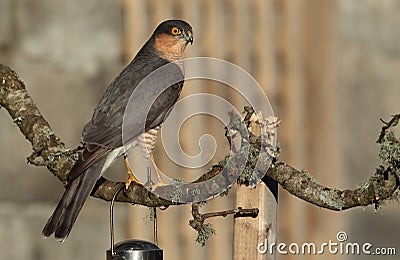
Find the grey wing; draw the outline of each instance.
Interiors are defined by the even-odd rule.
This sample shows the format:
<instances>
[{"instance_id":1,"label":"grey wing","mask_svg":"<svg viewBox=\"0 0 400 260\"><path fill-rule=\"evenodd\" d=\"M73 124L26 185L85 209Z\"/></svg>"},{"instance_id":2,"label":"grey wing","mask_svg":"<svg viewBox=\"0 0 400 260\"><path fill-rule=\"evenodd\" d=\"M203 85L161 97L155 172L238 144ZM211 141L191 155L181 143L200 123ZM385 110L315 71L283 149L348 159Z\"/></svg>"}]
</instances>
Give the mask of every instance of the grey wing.
<instances>
[{"instance_id":1,"label":"grey wing","mask_svg":"<svg viewBox=\"0 0 400 260\"><path fill-rule=\"evenodd\" d=\"M144 132L161 124L168 113L179 97L183 84L183 74L180 68L175 65L171 66L154 80L147 81L139 89L135 90L142 79L162 65L167 62L161 59L159 61L152 63L152 66L141 67L139 70L127 67L121 73L109 86L95 111L91 121L85 127L82 136L83 142L95 144L112 148L122 147L124 141L128 142L135 139L139 135ZM166 89L164 82L168 82L167 77L179 82L167 88ZM129 113L125 114L128 103L129 100ZM122 135L122 127L124 127L124 138ZM127 122L123 122L125 116ZM157 94L163 90L160 95Z\"/></svg>"},{"instance_id":2,"label":"grey wing","mask_svg":"<svg viewBox=\"0 0 400 260\"><path fill-rule=\"evenodd\" d=\"M133 88L137 84L134 77L128 75L129 70L124 70L108 87L95 110L91 120L85 126L82 133L82 138L83 142L97 144L103 146L114 148L122 146L121 132L123 116L127 101L130 95L129 88ZM135 73L133 71L129 73Z\"/></svg>"}]
</instances>

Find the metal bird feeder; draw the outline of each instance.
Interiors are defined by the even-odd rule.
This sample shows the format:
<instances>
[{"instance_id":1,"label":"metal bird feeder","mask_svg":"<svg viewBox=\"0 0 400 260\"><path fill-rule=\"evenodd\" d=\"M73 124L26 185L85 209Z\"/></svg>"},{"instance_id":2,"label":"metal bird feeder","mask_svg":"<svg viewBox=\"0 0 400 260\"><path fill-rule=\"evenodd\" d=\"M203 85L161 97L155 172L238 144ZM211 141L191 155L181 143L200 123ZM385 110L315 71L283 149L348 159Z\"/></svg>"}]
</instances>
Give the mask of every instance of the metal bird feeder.
<instances>
[{"instance_id":1,"label":"metal bird feeder","mask_svg":"<svg viewBox=\"0 0 400 260\"><path fill-rule=\"evenodd\" d=\"M106 259L109 260L163 260L163 250L156 245L150 242L141 240L126 240L118 243L114 245L114 227L113 222L114 216L113 211L114 203L115 199L124 186L122 186L114 195L110 205L110 226L111 244L111 248L106 251Z\"/></svg>"},{"instance_id":2,"label":"metal bird feeder","mask_svg":"<svg viewBox=\"0 0 400 260\"><path fill-rule=\"evenodd\" d=\"M163 260L163 251L159 247L152 243L147 241L139 240L127 240L121 242L117 244L107 251L107 260L118 260L122 259L127 260Z\"/></svg>"}]
</instances>

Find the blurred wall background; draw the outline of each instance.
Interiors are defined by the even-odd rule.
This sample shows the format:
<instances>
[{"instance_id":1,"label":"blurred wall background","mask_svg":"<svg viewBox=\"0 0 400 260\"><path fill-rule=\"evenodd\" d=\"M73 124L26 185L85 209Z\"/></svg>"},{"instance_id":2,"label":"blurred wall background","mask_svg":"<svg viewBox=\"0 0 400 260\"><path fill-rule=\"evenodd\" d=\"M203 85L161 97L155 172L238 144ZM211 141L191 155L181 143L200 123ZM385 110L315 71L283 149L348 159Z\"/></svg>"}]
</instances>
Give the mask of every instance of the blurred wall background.
<instances>
[{"instance_id":1,"label":"blurred wall background","mask_svg":"<svg viewBox=\"0 0 400 260\"><path fill-rule=\"evenodd\" d=\"M400 2L395 0L292 1L288 0L162 1L126 0L117 1L97 0L78 1L74 0L0 0L0 62L14 68L25 82L29 91L53 129L69 147L74 148L79 144L82 127L90 118L94 108L107 85L131 59L161 21L170 18L179 18L189 21L194 29L194 45L187 48L186 57L209 56L233 62L253 75L267 93L275 112L282 121L278 134L282 150L281 159L300 169L305 167L321 184L341 188L353 188L371 175L378 164L376 140L381 126L379 118L388 119L390 115L399 111L400 51ZM89 199L67 241L61 244L51 239L41 240L40 232L60 197L63 190L62 185L44 169L26 165L26 157L31 153L29 145L13 124L5 110L0 110L0 259L103 259L109 246L108 223L108 203L95 199ZM289 195L281 189L279 196L278 242L310 242L321 243L336 239L337 231L346 231L351 241L372 243L377 246L399 248L400 241L396 233L400 228L398 203L390 202L376 213L372 207L358 208L339 213L317 208ZM188 225L190 217L190 206L180 206L159 212L159 241L166 259L232 259L232 218L212 219L218 233L203 248L194 242L196 234ZM119 204L116 209L116 241L131 238L152 239L151 226L144 220L149 211L143 207ZM197 140L204 133L215 134L219 145L217 154L209 166L222 158L227 146L223 139L223 127L208 118L200 117L187 122L181 134L182 147L190 154L198 152ZM182 96L200 92L214 93L232 101L239 108L243 105L240 97L225 87L208 82L188 82ZM394 256L348 256L326 254L322 256L278 256L278 259L394 259ZM203 211L222 210L234 207L234 189L229 196L210 201ZM182 169L170 163L158 144L155 157L159 166L167 172L185 173ZM122 162L118 162L107 174L115 179L125 179L125 170Z\"/></svg>"}]
</instances>

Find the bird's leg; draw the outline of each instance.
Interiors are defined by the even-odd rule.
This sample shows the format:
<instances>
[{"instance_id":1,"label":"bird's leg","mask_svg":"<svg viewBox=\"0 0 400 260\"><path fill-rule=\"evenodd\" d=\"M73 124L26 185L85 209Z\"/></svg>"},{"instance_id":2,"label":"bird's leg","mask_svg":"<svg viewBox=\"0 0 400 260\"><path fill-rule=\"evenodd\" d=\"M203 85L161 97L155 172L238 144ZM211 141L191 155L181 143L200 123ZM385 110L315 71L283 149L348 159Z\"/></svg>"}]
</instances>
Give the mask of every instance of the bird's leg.
<instances>
[{"instance_id":1,"label":"bird's leg","mask_svg":"<svg viewBox=\"0 0 400 260\"><path fill-rule=\"evenodd\" d=\"M157 137L157 135L160 129L160 125L156 127L151 129L142 135L141 134L142 140L141 145L142 145L144 152L145 158L150 160L156 174L156 183L151 185L153 191L156 187L166 185L162 178L161 177L160 173L156 165L155 160L153 155L153 151L156 143Z\"/></svg>"},{"instance_id":2,"label":"bird's leg","mask_svg":"<svg viewBox=\"0 0 400 260\"><path fill-rule=\"evenodd\" d=\"M124 160L127 168L128 178L125 184L125 188L128 189L132 181L133 182L139 184L141 184L139 180L135 177L133 172L132 171L128 161L128 159L126 155L124 155Z\"/></svg>"},{"instance_id":3,"label":"bird's leg","mask_svg":"<svg viewBox=\"0 0 400 260\"><path fill-rule=\"evenodd\" d=\"M155 171L157 180L155 184L152 185L153 191L156 187L160 186L163 186L167 184L163 181L163 180L157 167L155 161L153 154L151 153L149 157Z\"/></svg>"}]
</instances>

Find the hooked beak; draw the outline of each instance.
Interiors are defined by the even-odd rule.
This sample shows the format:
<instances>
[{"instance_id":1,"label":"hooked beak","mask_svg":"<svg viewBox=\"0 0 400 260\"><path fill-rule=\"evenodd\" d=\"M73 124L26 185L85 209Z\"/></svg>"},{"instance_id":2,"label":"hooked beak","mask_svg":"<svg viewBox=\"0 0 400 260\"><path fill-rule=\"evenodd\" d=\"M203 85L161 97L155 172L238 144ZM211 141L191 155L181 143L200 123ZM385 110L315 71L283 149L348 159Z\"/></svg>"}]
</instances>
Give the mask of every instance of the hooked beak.
<instances>
[{"instance_id":1,"label":"hooked beak","mask_svg":"<svg viewBox=\"0 0 400 260\"><path fill-rule=\"evenodd\" d=\"M183 31L183 34L185 39L189 44L189 41L192 46L193 43L193 36L191 31L186 31L188 32Z\"/></svg>"}]
</instances>

